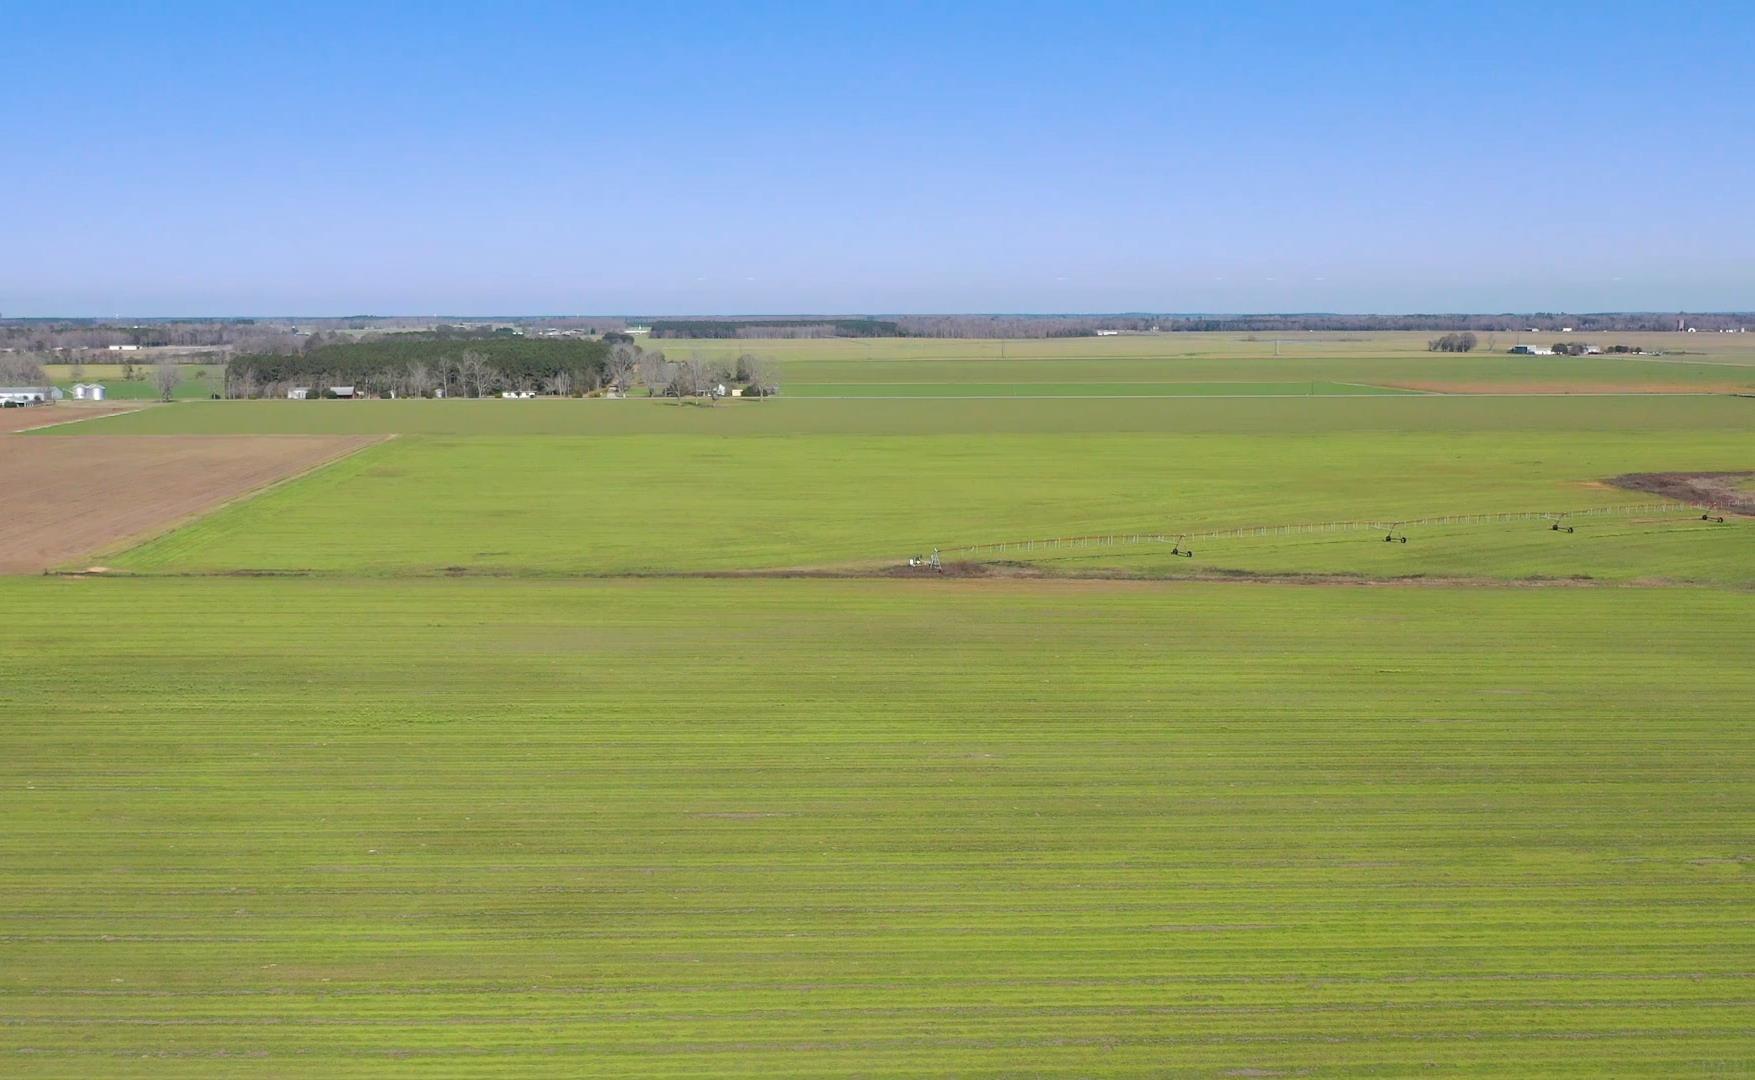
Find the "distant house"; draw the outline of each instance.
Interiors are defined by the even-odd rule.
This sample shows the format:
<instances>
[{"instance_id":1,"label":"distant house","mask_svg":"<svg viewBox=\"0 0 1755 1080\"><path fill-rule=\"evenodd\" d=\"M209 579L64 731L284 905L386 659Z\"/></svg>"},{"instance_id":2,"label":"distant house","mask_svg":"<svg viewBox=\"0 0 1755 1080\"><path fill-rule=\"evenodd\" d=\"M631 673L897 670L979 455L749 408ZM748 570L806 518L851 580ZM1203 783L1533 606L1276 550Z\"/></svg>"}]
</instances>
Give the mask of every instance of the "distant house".
<instances>
[{"instance_id":1,"label":"distant house","mask_svg":"<svg viewBox=\"0 0 1755 1080\"><path fill-rule=\"evenodd\" d=\"M1513 355L1535 355L1539 356L1554 355L1553 349L1549 347L1518 344L1512 347L1508 352Z\"/></svg>"},{"instance_id":2,"label":"distant house","mask_svg":"<svg viewBox=\"0 0 1755 1080\"><path fill-rule=\"evenodd\" d=\"M356 397L356 388L352 385L344 386L332 386L327 389L326 393L336 398L351 399Z\"/></svg>"},{"instance_id":3,"label":"distant house","mask_svg":"<svg viewBox=\"0 0 1755 1080\"><path fill-rule=\"evenodd\" d=\"M535 392L531 390L506 390L501 393L502 399L531 399L536 396Z\"/></svg>"},{"instance_id":4,"label":"distant house","mask_svg":"<svg viewBox=\"0 0 1755 1080\"><path fill-rule=\"evenodd\" d=\"M129 344L117 345L113 344L108 346L108 351L117 351L126 352L139 351L140 346L136 344Z\"/></svg>"},{"instance_id":5,"label":"distant house","mask_svg":"<svg viewBox=\"0 0 1755 1080\"><path fill-rule=\"evenodd\" d=\"M311 387L293 387L288 389L286 397L290 400L306 400L310 397Z\"/></svg>"},{"instance_id":6,"label":"distant house","mask_svg":"<svg viewBox=\"0 0 1755 1080\"><path fill-rule=\"evenodd\" d=\"M1115 336L1119 335L1120 331L1112 329L1099 329L1095 331L1096 336Z\"/></svg>"},{"instance_id":7,"label":"distant house","mask_svg":"<svg viewBox=\"0 0 1755 1080\"><path fill-rule=\"evenodd\" d=\"M624 332L630 335L635 335L648 334L652 331L650 326L636 325L625 327Z\"/></svg>"},{"instance_id":8,"label":"distant house","mask_svg":"<svg viewBox=\"0 0 1755 1080\"><path fill-rule=\"evenodd\" d=\"M103 384L82 382L73 385L73 392L75 400L103 401L107 392Z\"/></svg>"},{"instance_id":9,"label":"distant house","mask_svg":"<svg viewBox=\"0 0 1755 1080\"><path fill-rule=\"evenodd\" d=\"M52 402L59 394L54 388L38 386L22 386L20 387L0 387L0 405L11 407L46 404Z\"/></svg>"}]
</instances>

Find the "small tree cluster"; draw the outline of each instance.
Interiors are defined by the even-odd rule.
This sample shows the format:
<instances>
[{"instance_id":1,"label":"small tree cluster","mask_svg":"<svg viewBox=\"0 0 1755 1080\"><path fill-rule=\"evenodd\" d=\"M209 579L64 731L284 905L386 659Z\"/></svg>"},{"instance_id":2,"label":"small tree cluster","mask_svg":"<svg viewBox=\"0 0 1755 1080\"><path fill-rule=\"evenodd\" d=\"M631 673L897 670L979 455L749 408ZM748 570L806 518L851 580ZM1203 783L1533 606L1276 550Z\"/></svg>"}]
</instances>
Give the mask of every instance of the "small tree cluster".
<instances>
[{"instance_id":1,"label":"small tree cluster","mask_svg":"<svg viewBox=\"0 0 1755 1080\"><path fill-rule=\"evenodd\" d=\"M27 353L18 353L14 354L0 353L0 385L44 385L47 381L47 376L38 357Z\"/></svg>"},{"instance_id":2,"label":"small tree cluster","mask_svg":"<svg viewBox=\"0 0 1755 1080\"><path fill-rule=\"evenodd\" d=\"M1472 351L1477 345L1477 337L1472 331L1461 333L1449 333L1428 341L1428 351L1452 353L1464 353Z\"/></svg>"}]
</instances>

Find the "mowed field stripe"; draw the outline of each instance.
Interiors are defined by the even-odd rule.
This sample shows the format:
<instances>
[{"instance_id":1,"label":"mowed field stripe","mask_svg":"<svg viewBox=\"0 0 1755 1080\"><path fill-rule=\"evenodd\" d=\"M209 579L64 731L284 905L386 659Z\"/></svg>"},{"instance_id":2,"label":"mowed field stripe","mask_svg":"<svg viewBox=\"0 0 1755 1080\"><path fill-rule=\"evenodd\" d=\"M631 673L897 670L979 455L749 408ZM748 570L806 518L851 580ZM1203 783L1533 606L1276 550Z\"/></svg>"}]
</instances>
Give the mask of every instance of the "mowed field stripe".
<instances>
[{"instance_id":1,"label":"mowed field stripe","mask_svg":"<svg viewBox=\"0 0 1755 1080\"><path fill-rule=\"evenodd\" d=\"M1755 595L1713 590L1433 590L1429 592L1014 582L386 582L13 579L0 583L0 706L9 716L0 780L8 801L0 876L0 1051L9 1075L200 1073L400 1075L412 1065L478 1074L774 1076L1294 1074L1689 1075L1739 1071L1753 1034L1746 855L1755 813L1754 757L1741 729L1754 706Z\"/></svg>"}]
</instances>

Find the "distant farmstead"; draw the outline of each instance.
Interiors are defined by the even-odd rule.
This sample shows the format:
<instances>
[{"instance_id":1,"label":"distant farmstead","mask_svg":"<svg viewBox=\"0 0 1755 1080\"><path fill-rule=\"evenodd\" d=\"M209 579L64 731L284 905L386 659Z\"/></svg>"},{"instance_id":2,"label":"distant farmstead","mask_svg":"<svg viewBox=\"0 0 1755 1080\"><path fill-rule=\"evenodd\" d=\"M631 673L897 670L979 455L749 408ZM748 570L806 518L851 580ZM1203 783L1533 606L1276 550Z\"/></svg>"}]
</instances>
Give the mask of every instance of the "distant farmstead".
<instances>
[{"instance_id":1,"label":"distant farmstead","mask_svg":"<svg viewBox=\"0 0 1755 1080\"><path fill-rule=\"evenodd\" d=\"M50 387L33 386L23 387L0 387L0 405L11 407L47 404L59 397L59 392Z\"/></svg>"},{"instance_id":2,"label":"distant farmstead","mask_svg":"<svg viewBox=\"0 0 1755 1080\"><path fill-rule=\"evenodd\" d=\"M1512 347L1508 352L1513 355L1524 355L1547 356L1554 355L1554 351L1551 347L1524 345L1519 344Z\"/></svg>"}]
</instances>

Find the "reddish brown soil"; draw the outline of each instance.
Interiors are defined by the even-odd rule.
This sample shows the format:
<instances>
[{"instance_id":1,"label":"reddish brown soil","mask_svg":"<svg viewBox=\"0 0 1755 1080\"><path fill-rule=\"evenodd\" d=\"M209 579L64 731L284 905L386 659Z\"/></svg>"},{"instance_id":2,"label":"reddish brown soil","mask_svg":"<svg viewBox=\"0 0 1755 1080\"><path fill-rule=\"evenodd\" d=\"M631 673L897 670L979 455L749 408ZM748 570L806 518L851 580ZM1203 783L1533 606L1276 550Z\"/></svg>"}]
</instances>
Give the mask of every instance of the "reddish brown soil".
<instances>
[{"instance_id":1,"label":"reddish brown soil","mask_svg":"<svg viewBox=\"0 0 1755 1080\"><path fill-rule=\"evenodd\" d=\"M378 441L374 436L94 436L58 438L0 435L0 499L0 573L37 573L136 538L144 538L243 495Z\"/></svg>"},{"instance_id":2,"label":"reddish brown soil","mask_svg":"<svg viewBox=\"0 0 1755 1080\"><path fill-rule=\"evenodd\" d=\"M1755 491L1745 485L1755 475L1755 471L1723 472L1627 474L1611 478L1607 483L1627 489L1653 493L1686 502L1709 506L1721 510L1755 517Z\"/></svg>"},{"instance_id":3,"label":"reddish brown soil","mask_svg":"<svg viewBox=\"0 0 1755 1080\"><path fill-rule=\"evenodd\" d=\"M114 405L106 404L68 404L0 409L0 433L21 431L130 411L138 406L118 403Z\"/></svg>"}]
</instances>

